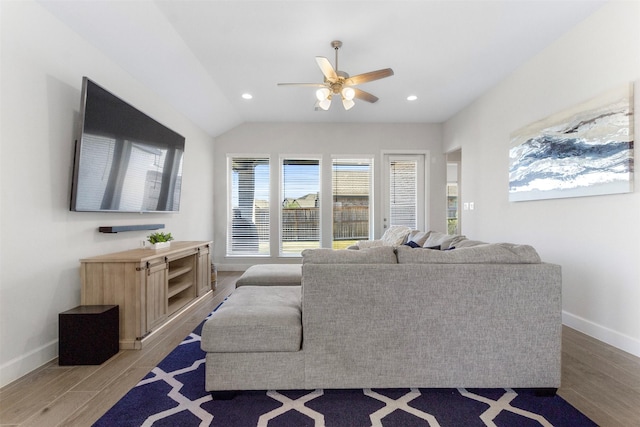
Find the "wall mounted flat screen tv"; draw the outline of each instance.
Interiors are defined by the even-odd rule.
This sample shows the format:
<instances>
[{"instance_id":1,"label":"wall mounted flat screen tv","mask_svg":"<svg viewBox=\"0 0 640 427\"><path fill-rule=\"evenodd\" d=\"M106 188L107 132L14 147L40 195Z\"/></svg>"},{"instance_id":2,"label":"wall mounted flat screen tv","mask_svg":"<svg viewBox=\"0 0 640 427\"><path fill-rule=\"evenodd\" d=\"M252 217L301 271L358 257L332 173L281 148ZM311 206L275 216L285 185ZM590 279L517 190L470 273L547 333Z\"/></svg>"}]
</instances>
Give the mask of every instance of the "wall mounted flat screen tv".
<instances>
[{"instance_id":1,"label":"wall mounted flat screen tv","mask_svg":"<svg viewBox=\"0 0 640 427\"><path fill-rule=\"evenodd\" d=\"M95 212L179 212L182 179L182 167L185 144L185 138L146 115L84 76L82 88L80 119L81 131L76 145L71 194L71 210Z\"/></svg>"}]
</instances>

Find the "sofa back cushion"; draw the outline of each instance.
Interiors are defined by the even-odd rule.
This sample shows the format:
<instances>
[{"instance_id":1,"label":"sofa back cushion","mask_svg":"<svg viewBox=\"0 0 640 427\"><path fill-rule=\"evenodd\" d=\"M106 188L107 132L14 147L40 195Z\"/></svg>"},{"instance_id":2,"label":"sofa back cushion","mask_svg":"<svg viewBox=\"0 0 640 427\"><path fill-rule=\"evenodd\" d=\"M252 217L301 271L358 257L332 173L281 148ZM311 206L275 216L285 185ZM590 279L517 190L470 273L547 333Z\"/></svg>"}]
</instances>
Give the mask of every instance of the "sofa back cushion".
<instances>
[{"instance_id":1,"label":"sofa back cushion","mask_svg":"<svg viewBox=\"0 0 640 427\"><path fill-rule=\"evenodd\" d=\"M382 246L358 250L347 250L349 249L338 250L322 248L316 249L305 249L302 253L303 258L302 261L303 264L397 264L397 258L393 247L389 246Z\"/></svg>"},{"instance_id":2,"label":"sofa back cushion","mask_svg":"<svg viewBox=\"0 0 640 427\"><path fill-rule=\"evenodd\" d=\"M465 239L458 242L456 242L455 247L457 249L476 246L485 245L489 244L486 242L477 240Z\"/></svg>"},{"instance_id":3,"label":"sofa back cushion","mask_svg":"<svg viewBox=\"0 0 640 427\"><path fill-rule=\"evenodd\" d=\"M541 259L536 251L532 246L526 245L518 245L507 243L495 243L444 251L419 248L411 248L407 246L396 247L398 263L403 264L487 264L534 264L541 263Z\"/></svg>"},{"instance_id":4,"label":"sofa back cushion","mask_svg":"<svg viewBox=\"0 0 640 427\"><path fill-rule=\"evenodd\" d=\"M386 246L382 240L362 240L357 242L357 245L355 245L355 249L366 249L374 247Z\"/></svg>"}]
</instances>

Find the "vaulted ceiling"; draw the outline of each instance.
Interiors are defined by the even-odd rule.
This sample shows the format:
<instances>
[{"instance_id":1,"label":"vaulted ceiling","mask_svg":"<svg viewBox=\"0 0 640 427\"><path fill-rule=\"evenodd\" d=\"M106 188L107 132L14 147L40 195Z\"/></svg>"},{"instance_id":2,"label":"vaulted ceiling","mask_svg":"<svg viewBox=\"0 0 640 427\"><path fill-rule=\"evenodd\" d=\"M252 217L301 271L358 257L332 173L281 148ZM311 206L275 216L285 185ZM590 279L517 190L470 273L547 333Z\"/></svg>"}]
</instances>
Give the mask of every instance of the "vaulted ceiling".
<instances>
[{"instance_id":1,"label":"vaulted ceiling","mask_svg":"<svg viewBox=\"0 0 640 427\"><path fill-rule=\"evenodd\" d=\"M348 1L193 1L189 0L97 1L41 0L43 6L137 79L164 98L208 133L215 136L243 122L441 122L448 119L599 8L605 0L558 0ZM333 40L341 40L344 44L339 53L339 68L353 75L388 67L394 69L394 76L364 84L360 88L381 98L374 105L357 100L354 108L346 112L336 101L328 112L316 109L315 88L276 86L280 82L323 82L314 56L325 56L335 66ZM243 92L253 94L252 100L242 99ZM407 95L417 95L417 101L407 101Z\"/></svg>"}]
</instances>

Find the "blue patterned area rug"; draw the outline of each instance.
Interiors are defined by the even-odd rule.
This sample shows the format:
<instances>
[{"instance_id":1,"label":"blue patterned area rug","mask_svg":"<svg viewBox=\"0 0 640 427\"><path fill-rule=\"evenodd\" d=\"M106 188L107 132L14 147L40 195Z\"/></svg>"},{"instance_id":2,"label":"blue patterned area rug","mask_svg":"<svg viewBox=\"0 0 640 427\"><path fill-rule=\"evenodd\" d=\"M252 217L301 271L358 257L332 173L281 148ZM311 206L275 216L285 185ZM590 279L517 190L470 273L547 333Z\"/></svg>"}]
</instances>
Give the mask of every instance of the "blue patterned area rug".
<instances>
[{"instance_id":1,"label":"blue patterned area rug","mask_svg":"<svg viewBox=\"0 0 640 427\"><path fill-rule=\"evenodd\" d=\"M204 387L205 366L204 362L205 354L200 348L201 324L155 368L93 425L98 427L151 426L216 426L222 427L277 426L297 427L312 426L358 427L363 426L449 426L453 427L486 426L522 427L535 426L592 426L596 425L560 397L538 397L531 390L493 389L383 389L268 391L246 391L230 400L213 400Z\"/></svg>"}]
</instances>

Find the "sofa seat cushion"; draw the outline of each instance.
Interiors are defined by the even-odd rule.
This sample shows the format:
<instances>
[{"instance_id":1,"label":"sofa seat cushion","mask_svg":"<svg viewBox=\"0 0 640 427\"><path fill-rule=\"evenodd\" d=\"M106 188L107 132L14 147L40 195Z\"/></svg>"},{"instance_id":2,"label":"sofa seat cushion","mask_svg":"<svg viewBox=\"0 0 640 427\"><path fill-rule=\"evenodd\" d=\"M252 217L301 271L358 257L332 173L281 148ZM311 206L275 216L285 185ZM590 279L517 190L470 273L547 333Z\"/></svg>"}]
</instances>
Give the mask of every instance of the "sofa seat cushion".
<instances>
[{"instance_id":1,"label":"sofa seat cushion","mask_svg":"<svg viewBox=\"0 0 640 427\"><path fill-rule=\"evenodd\" d=\"M247 286L300 286L302 274L301 269L301 264L260 264L249 267L236 282L236 287Z\"/></svg>"},{"instance_id":2,"label":"sofa seat cushion","mask_svg":"<svg viewBox=\"0 0 640 427\"><path fill-rule=\"evenodd\" d=\"M235 290L211 316L205 323L202 330L201 349L206 352L291 352L300 350L302 341L301 304L301 286L244 286Z\"/></svg>"},{"instance_id":3,"label":"sofa seat cushion","mask_svg":"<svg viewBox=\"0 0 640 427\"><path fill-rule=\"evenodd\" d=\"M488 244L469 247L446 251L437 251L425 249L415 249L405 246L397 247L398 264L426 264L430 263L435 264L534 264L541 263L541 259L536 251L532 246L526 245L518 245L507 243L498 243L496 244Z\"/></svg>"}]
</instances>

